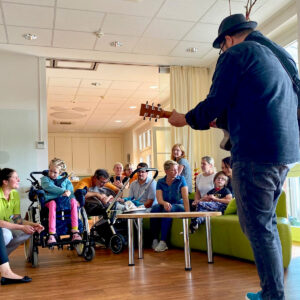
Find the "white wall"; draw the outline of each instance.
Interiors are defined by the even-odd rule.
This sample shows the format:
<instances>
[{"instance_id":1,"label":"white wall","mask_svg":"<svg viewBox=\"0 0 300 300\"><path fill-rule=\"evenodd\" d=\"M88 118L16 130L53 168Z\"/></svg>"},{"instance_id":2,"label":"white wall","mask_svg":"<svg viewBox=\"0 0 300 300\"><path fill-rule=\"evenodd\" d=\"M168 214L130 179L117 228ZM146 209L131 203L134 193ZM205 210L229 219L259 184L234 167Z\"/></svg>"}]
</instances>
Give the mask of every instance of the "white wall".
<instances>
[{"instance_id":1,"label":"white wall","mask_svg":"<svg viewBox=\"0 0 300 300\"><path fill-rule=\"evenodd\" d=\"M16 170L21 178L20 186L21 202L21 209L23 217L30 203L25 192L30 185L26 178L28 178L30 172L42 169L47 165L47 145L42 149L36 149L36 141L47 141L46 91L45 70L45 66L44 59L32 56L0 51L0 112L0 168L8 167Z\"/></svg>"}]
</instances>

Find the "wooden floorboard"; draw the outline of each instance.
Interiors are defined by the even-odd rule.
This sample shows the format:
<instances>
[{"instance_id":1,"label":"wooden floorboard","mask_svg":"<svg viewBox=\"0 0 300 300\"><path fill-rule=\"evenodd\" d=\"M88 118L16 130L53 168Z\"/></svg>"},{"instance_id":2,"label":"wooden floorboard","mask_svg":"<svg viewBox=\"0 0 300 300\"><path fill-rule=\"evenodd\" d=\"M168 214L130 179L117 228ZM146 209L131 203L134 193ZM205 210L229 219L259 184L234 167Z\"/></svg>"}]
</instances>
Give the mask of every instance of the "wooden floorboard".
<instances>
[{"instance_id":1,"label":"wooden floorboard","mask_svg":"<svg viewBox=\"0 0 300 300\"><path fill-rule=\"evenodd\" d=\"M32 283L7 286L0 286L0 299L88 299L150 299L204 299L208 300L222 299L231 300L244 299L246 291L259 291L259 283L256 269L253 263L216 255L214 257L214 264L207 264L207 255L202 252L192 252L191 260L192 264L192 271L184 271L184 250L172 249L162 253L155 253L150 249L146 249L143 261L138 259L135 252L135 267L128 267L128 250L118 255L112 253L108 249L96 248L96 255L93 261L87 262L82 258L77 256L76 251L40 249L39 266L34 268L24 261L22 246L14 252L10 258L13 270L20 274L27 274L33 278ZM286 300L300 300L300 251L296 251L289 267L286 271Z\"/></svg>"}]
</instances>

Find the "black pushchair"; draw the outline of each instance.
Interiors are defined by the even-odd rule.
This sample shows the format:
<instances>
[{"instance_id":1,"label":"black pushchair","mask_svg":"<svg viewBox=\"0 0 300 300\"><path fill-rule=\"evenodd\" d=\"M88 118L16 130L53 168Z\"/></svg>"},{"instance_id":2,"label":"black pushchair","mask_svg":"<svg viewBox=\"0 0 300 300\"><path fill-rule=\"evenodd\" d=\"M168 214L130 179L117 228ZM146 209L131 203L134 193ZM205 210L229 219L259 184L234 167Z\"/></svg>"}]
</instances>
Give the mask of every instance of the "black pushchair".
<instances>
[{"instance_id":1,"label":"black pushchair","mask_svg":"<svg viewBox=\"0 0 300 300\"><path fill-rule=\"evenodd\" d=\"M83 256L85 260L90 261L94 258L95 254L93 243L90 239L90 234L87 214L83 206L84 203L80 203L80 207L78 213L78 230L83 240L77 241L72 241L71 234L71 225L70 210L57 210L56 230L57 242L53 245L47 245L47 241L49 237L48 230L48 209L45 205L45 192L42 188L38 180L33 176L36 175L48 176L48 171L46 170L41 172L31 172L30 177L31 187L29 191L29 198L32 203L30 205L28 209L27 216L28 221L42 224L45 229L40 233L35 232L25 243L25 256L27 261L31 263L34 268L38 265L38 247L47 248L54 248L56 245L59 250L66 246L71 250L75 249L78 255L79 256ZM68 178L68 174L65 171L62 175L62 179Z\"/></svg>"},{"instance_id":2,"label":"black pushchair","mask_svg":"<svg viewBox=\"0 0 300 300\"><path fill-rule=\"evenodd\" d=\"M92 226L90 234L91 238L95 243L99 243L104 246L111 249L112 252L116 254L121 253L127 244L127 224L126 220L117 218L116 215L127 211L118 209L117 204L118 199L121 197L124 190L129 183L130 179L140 170L143 170L147 172L156 172L152 178L149 182L147 186L151 184L158 174L158 170L153 168L144 168L140 169L137 169L131 174L117 194L110 191L109 193L114 196L113 200L108 207L104 207L100 200L94 199L96 205L98 204L101 211L101 215L97 215L100 219ZM89 210L87 210L88 215L90 215Z\"/></svg>"}]
</instances>

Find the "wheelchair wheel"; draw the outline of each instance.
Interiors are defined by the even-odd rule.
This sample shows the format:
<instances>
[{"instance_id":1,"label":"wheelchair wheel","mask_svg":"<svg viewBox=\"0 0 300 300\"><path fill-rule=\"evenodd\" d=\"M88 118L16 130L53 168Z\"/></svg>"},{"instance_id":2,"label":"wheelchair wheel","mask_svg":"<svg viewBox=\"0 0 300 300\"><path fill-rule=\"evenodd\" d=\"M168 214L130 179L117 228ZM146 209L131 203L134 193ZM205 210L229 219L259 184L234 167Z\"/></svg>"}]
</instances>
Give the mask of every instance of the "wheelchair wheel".
<instances>
[{"instance_id":1,"label":"wheelchair wheel","mask_svg":"<svg viewBox=\"0 0 300 300\"><path fill-rule=\"evenodd\" d=\"M90 261L94 258L95 254L95 251L93 247L89 247L85 248L85 249L83 253L83 256L86 261Z\"/></svg>"},{"instance_id":2,"label":"wheelchair wheel","mask_svg":"<svg viewBox=\"0 0 300 300\"><path fill-rule=\"evenodd\" d=\"M111 250L114 254L118 254L122 252L124 249L126 242L125 243L125 238L120 234L114 234L111 238L110 237L109 246Z\"/></svg>"},{"instance_id":3,"label":"wheelchair wheel","mask_svg":"<svg viewBox=\"0 0 300 300\"><path fill-rule=\"evenodd\" d=\"M32 254L32 258L31 263L32 263L32 267L37 267L38 265L38 254L35 250Z\"/></svg>"},{"instance_id":4,"label":"wheelchair wheel","mask_svg":"<svg viewBox=\"0 0 300 300\"><path fill-rule=\"evenodd\" d=\"M33 248L34 238L32 234L30 237L30 238L25 241L24 246L24 250L25 258L27 262L32 262ZM34 222L34 214L32 206L28 211L28 221L33 222Z\"/></svg>"}]
</instances>

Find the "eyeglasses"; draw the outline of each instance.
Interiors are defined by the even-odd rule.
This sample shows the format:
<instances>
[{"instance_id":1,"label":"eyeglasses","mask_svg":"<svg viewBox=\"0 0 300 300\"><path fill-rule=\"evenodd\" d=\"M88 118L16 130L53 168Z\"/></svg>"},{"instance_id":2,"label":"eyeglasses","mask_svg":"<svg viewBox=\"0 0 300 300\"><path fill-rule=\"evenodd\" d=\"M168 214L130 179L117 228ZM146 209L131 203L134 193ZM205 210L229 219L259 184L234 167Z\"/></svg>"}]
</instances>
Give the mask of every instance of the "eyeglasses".
<instances>
[{"instance_id":1,"label":"eyeglasses","mask_svg":"<svg viewBox=\"0 0 300 300\"><path fill-rule=\"evenodd\" d=\"M220 44L220 46L219 57L223 52L223 48L225 44L225 43L224 39Z\"/></svg>"}]
</instances>

